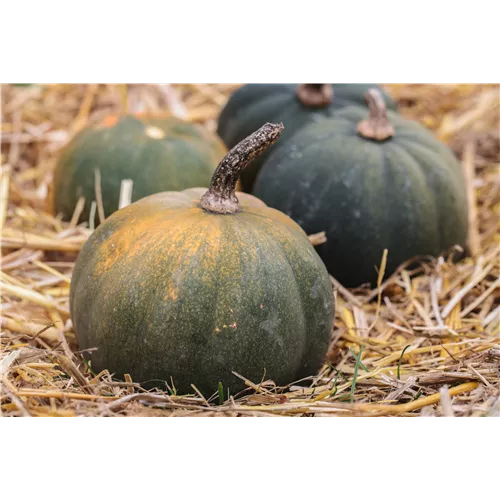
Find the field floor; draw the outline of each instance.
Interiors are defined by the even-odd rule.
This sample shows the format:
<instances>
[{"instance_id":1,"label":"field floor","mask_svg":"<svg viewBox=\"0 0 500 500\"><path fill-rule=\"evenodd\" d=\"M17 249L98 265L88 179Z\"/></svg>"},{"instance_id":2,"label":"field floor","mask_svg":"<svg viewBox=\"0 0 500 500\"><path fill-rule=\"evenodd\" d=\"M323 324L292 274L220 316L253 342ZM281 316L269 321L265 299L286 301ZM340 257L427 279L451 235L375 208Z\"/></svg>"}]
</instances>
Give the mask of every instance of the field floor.
<instances>
[{"instance_id":1,"label":"field floor","mask_svg":"<svg viewBox=\"0 0 500 500\"><path fill-rule=\"evenodd\" d=\"M468 184L470 232L467 257L454 265L449 257L425 262L410 271L403 265L395 275L386 276L378 289L345 289L334 280L337 302L334 336L327 363L308 386L279 388L267 380L247 380L248 389L221 402L218 394L201 394L195 389L187 395L156 391L148 393L132 380L116 381L109 372L90 373L78 352L69 314L69 285L75 258L91 231L73 222L65 223L50 213L52 174L57 153L70 137L87 125L124 110L136 112L168 112L215 130L217 115L236 85L66 85L2 86L1 203L0 210L1 232L1 411L3 416L462 416L500 416L500 87L489 85L387 85L405 115L425 124L453 149L462 162Z\"/></svg>"}]
</instances>

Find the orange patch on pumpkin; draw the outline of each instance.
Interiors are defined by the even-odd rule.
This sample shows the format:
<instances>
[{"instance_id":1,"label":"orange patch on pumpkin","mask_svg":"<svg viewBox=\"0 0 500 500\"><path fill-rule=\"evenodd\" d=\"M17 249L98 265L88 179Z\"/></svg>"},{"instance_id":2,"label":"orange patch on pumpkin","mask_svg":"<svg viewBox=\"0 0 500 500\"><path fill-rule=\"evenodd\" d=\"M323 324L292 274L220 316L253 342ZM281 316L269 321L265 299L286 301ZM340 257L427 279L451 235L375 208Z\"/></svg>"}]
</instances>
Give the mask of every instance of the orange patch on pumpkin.
<instances>
[{"instance_id":1,"label":"orange patch on pumpkin","mask_svg":"<svg viewBox=\"0 0 500 500\"><path fill-rule=\"evenodd\" d=\"M94 271L95 275L103 275L116 264L128 262L131 266L133 261L140 262L148 256L154 256L153 260L161 261L167 257L171 262L171 270L187 268L194 257L200 269L212 269L218 261L223 235L231 237L233 225L232 219L254 214L259 217L254 220L266 228L274 228L274 221L279 223L274 229L281 242L287 243L301 232L306 239L305 233L285 215L261 205L260 200L248 195L241 194L243 211L231 216L209 214L197 206L194 194L192 189L188 196L182 196L182 192L159 193L127 207L114 215L116 229L102 243L99 249ZM244 235L233 235L238 244L225 246L226 261L235 264L222 267L219 271L222 275L231 275L234 280L236 274L240 274L239 259L240 245L244 245ZM177 301L179 289L173 284L164 291L164 300ZM259 259L257 248L249 244L246 248L246 259ZM201 280L205 281L211 274L201 272ZM235 329L236 325L233 321L229 328Z\"/></svg>"},{"instance_id":2,"label":"orange patch on pumpkin","mask_svg":"<svg viewBox=\"0 0 500 500\"><path fill-rule=\"evenodd\" d=\"M106 117L105 117L103 121L99 124L99 127L104 128L111 128L115 126L118 122L120 118L120 116L116 115L110 115Z\"/></svg>"},{"instance_id":3,"label":"orange patch on pumpkin","mask_svg":"<svg viewBox=\"0 0 500 500\"><path fill-rule=\"evenodd\" d=\"M200 218L200 224L210 224L211 228L208 232L210 239L217 241L220 236L220 227L216 220L206 220L206 215L202 210L196 207L179 209L165 209L153 212L147 204L143 202L142 206L132 205L122 210L123 225L119 226L102 244L99 250L99 258L95 270L96 274L105 274L118 260L129 259L148 255L154 245L160 245L164 251L168 252L169 243L174 249L180 241L184 240L187 231L194 231L199 234L192 217ZM197 255L199 248L206 240L193 237L184 241L180 259L188 258ZM133 214L133 221L129 218Z\"/></svg>"},{"instance_id":4,"label":"orange patch on pumpkin","mask_svg":"<svg viewBox=\"0 0 500 500\"><path fill-rule=\"evenodd\" d=\"M167 291L169 292L164 296L164 300L170 300L174 301L178 299L177 291L173 288Z\"/></svg>"}]
</instances>

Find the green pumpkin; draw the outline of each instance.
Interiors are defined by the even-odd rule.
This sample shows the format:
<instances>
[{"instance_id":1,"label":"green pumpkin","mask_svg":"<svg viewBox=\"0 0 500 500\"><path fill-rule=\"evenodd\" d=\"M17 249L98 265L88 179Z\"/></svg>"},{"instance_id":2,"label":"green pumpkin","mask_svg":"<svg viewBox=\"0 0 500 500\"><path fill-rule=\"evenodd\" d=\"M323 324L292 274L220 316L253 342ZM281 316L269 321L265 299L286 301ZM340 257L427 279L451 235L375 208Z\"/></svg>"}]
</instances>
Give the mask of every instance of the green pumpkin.
<instances>
[{"instance_id":1,"label":"green pumpkin","mask_svg":"<svg viewBox=\"0 0 500 500\"><path fill-rule=\"evenodd\" d=\"M330 116L338 110L351 105L364 105L364 93L374 84L248 84L239 89L233 94L220 114L217 132L228 147L232 147L256 129L266 122L283 122L286 127L280 141L280 145L306 123L322 116ZM256 177L264 161L275 147L271 148L258 158L242 173L241 180L243 191L251 192ZM389 108L396 110L397 106L388 94L384 93L384 97Z\"/></svg>"},{"instance_id":2,"label":"green pumpkin","mask_svg":"<svg viewBox=\"0 0 500 500\"><path fill-rule=\"evenodd\" d=\"M166 190L180 190L198 186L208 186L216 164L225 153L225 148L218 138L199 126L187 123L175 117L162 118L126 116L120 119L111 117L101 125L84 129L62 151L55 169L53 201L55 213L61 213L66 221L71 218L80 197L85 197L85 206L79 221L88 221L92 201L96 199L95 169L99 170L104 212L105 218L118 209L121 184L122 180L129 179L133 180L132 201Z\"/></svg>"},{"instance_id":3,"label":"green pumpkin","mask_svg":"<svg viewBox=\"0 0 500 500\"><path fill-rule=\"evenodd\" d=\"M149 196L118 211L97 228L83 247L75 265L70 292L70 310L80 349L98 348L89 353L92 369L97 372L105 368L120 377L127 373L137 382L150 386L172 381L180 393L192 392L192 383L208 397L216 391L219 382L233 394L246 386L232 371L258 383L265 377L283 385L316 373L323 364L331 336L334 310L332 288L327 271L302 229L288 217L249 195L234 193L238 173L255 155L278 138L283 126L267 124L228 153L215 172L210 189L192 189L180 192L166 192Z\"/></svg>"},{"instance_id":4,"label":"green pumpkin","mask_svg":"<svg viewBox=\"0 0 500 500\"><path fill-rule=\"evenodd\" d=\"M375 284L384 249L388 249L386 277L407 259L417 256L437 256L454 245L465 247L467 232L467 202L462 169L450 149L440 142L422 125L391 112L386 113L380 95L374 90L366 94L371 108L369 120L367 110L359 107L346 108L335 116L306 126L273 153L262 168L253 192L267 204L282 211L294 219L307 233L326 232L327 242L316 248L331 274L346 286L353 287L367 282Z\"/></svg>"}]
</instances>

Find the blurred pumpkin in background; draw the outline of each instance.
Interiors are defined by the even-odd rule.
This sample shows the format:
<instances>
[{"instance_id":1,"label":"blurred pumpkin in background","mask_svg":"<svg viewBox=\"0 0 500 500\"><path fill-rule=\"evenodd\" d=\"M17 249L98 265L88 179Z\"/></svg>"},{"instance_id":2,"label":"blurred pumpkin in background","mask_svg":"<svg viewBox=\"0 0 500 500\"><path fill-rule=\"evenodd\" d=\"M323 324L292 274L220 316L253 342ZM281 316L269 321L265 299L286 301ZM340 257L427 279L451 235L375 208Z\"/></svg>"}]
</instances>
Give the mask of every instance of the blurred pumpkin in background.
<instances>
[{"instance_id":1,"label":"blurred pumpkin in background","mask_svg":"<svg viewBox=\"0 0 500 500\"><path fill-rule=\"evenodd\" d=\"M173 116L163 117L126 115L122 117L109 116L100 125L87 127L75 136L61 152L54 171L53 206L55 212L62 215L64 220L69 220L75 211L79 199L83 197L85 201L79 220L88 222L92 201L97 201L96 189L100 190L105 218L119 208L120 187L123 180L128 179L133 180L131 202L161 191L186 189L191 187L208 186L216 164L227 151L218 137L199 125L187 123ZM96 224L100 222L96 216Z\"/></svg>"},{"instance_id":2,"label":"blurred pumpkin in background","mask_svg":"<svg viewBox=\"0 0 500 500\"><path fill-rule=\"evenodd\" d=\"M239 88L229 99L219 116L217 133L223 140L227 147L231 148L256 129L266 122L284 122L285 129L280 140L280 146L300 128L306 123L320 116L332 116L337 110L354 105L364 105L364 94L370 88L377 88L382 92L388 109L397 110L397 105L389 95L379 87L372 84L248 84ZM251 192L257 175L263 163L276 146L274 146L257 158L242 173L241 177L242 189L246 192Z\"/></svg>"},{"instance_id":3,"label":"blurred pumpkin in background","mask_svg":"<svg viewBox=\"0 0 500 500\"><path fill-rule=\"evenodd\" d=\"M359 106L345 108L330 118L323 118L305 126L286 142L278 147L266 161L256 181L254 194L268 205L284 212L297 222L308 234L326 231L327 242L315 247L331 274L345 286L354 287L366 282L375 284L384 249L388 249L386 276L408 259L417 256L435 256L455 245L465 248L468 226L466 189L462 168L451 150L422 125L386 109L382 95L377 89L372 89L365 95L371 111Z\"/></svg>"}]
</instances>

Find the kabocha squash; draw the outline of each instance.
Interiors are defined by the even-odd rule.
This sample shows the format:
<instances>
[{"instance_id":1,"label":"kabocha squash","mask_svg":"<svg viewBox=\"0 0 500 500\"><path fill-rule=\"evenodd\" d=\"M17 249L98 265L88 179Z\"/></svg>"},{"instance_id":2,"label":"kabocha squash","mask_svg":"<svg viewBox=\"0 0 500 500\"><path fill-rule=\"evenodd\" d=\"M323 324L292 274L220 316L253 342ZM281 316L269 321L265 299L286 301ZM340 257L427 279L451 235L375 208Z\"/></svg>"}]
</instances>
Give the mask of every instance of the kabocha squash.
<instances>
[{"instance_id":1,"label":"kabocha squash","mask_svg":"<svg viewBox=\"0 0 500 500\"><path fill-rule=\"evenodd\" d=\"M110 117L98 126L84 129L65 147L57 163L54 176L54 212L62 214L65 220L71 219L80 196L85 198L85 205L79 221L88 221L92 201L96 199L96 169L104 210L104 218L118 210L121 183L125 178L133 181L132 202L160 191L179 190L199 186L208 186L216 164L227 150L218 138L202 128L173 117L164 118L125 116L121 118Z\"/></svg>"},{"instance_id":2,"label":"kabocha squash","mask_svg":"<svg viewBox=\"0 0 500 500\"><path fill-rule=\"evenodd\" d=\"M270 156L258 176L254 193L267 204L284 212L294 219L307 233L326 232L327 242L316 248L331 274L346 286L355 286L368 282L375 283L377 276L376 266L380 266L383 250L388 249L386 275L393 272L401 263L414 256L436 256L456 244L464 247L467 234L467 205L463 174L460 165L450 150L421 125L386 110L378 90L371 90L366 94L370 110L368 120L366 108L353 107L340 111L334 118L324 119L306 126Z\"/></svg>"},{"instance_id":3,"label":"kabocha squash","mask_svg":"<svg viewBox=\"0 0 500 500\"><path fill-rule=\"evenodd\" d=\"M364 105L364 93L374 84L249 84L238 89L231 97L221 113L218 122L218 133L228 147L232 147L264 123L269 122L283 122L286 127L280 141L280 145L306 123L318 116L330 116L338 110L351 105ZM243 190L250 193L256 177L263 163L275 147L271 148L256 159L241 173L241 181ZM397 105L387 93L383 94L389 109L397 109Z\"/></svg>"},{"instance_id":4,"label":"kabocha squash","mask_svg":"<svg viewBox=\"0 0 500 500\"><path fill-rule=\"evenodd\" d=\"M316 373L323 363L331 335L334 308L331 284L325 267L300 227L283 213L267 207L251 195L234 194L239 173L250 161L278 138L283 125L266 124L230 151L215 171L209 190L199 189L155 194L119 210L97 228L83 247L75 265L70 292L70 310L80 349L98 348L89 354L92 368L97 372L105 368L119 376L129 372L135 382L154 384L163 381L172 382L180 392L192 391L192 383L207 396L216 391L219 381L233 393L244 388L244 384L232 371L258 382L265 376L282 385Z\"/></svg>"}]
</instances>

